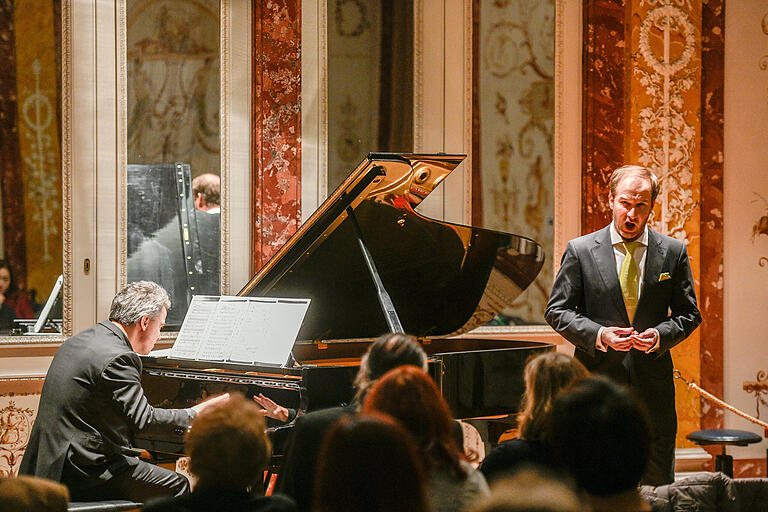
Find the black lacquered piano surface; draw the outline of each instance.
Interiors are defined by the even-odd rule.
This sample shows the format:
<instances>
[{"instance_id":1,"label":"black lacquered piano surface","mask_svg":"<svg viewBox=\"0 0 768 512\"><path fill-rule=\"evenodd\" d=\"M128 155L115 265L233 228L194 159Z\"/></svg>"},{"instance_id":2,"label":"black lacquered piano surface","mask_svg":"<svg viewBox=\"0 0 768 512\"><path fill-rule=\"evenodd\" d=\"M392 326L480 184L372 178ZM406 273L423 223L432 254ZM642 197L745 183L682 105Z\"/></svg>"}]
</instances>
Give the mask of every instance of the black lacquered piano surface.
<instances>
[{"instance_id":1,"label":"black lacquered piano surface","mask_svg":"<svg viewBox=\"0 0 768 512\"><path fill-rule=\"evenodd\" d=\"M355 220L405 332L417 337L430 357L430 370L458 419L512 414L518 410L522 389L522 368L531 355L554 349L551 344L475 337L455 337L490 321L496 313L512 303L533 281L544 263L543 249L532 240L517 235L429 219L417 212L416 207L464 159L463 155L424 155L370 154L238 294L246 296L300 297L312 299L292 353L296 363L289 368L145 358L143 383L151 404L169 407L185 407L209 395L236 389L250 396L260 392L289 407L313 410L349 402L353 396L352 383L361 357L373 339L390 330L352 224Z\"/></svg>"}]
</instances>

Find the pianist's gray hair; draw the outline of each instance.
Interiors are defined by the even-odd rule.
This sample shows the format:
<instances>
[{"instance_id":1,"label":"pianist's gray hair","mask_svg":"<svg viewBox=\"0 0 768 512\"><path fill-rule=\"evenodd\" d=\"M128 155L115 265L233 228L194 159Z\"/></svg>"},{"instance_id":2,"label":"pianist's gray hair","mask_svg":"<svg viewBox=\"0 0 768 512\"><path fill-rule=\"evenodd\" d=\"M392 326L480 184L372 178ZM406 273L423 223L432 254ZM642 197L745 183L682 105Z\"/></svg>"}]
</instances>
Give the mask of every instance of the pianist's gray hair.
<instances>
[{"instance_id":1,"label":"pianist's gray hair","mask_svg":"<svg viewBox=\"0 0 768 512\"><path fill-rule=\"evenodd\" d=\"M412 365L427 371L427 356L419 342L411 335L395 333L389 333L381 336L375 340L362 358L360 367L354 381L356 392L354 401L357 405L361 405L367 392L378 379L390 370L405 365Z\"/></svg>"},{"instance_id":2,"label":"pianist's gray hair","mask_svg":"<svg viewBox=\"0 0 768 512\"><path fill-rule=\"evenodd\" d=\"M150 281L137 281L129 284L119 291L112 301L109 319L125 325L135 325L144 316L154 319L159 315L163 307L170 310L171 304L167 292L159 285Z\"/></svg>"}]
</instances>

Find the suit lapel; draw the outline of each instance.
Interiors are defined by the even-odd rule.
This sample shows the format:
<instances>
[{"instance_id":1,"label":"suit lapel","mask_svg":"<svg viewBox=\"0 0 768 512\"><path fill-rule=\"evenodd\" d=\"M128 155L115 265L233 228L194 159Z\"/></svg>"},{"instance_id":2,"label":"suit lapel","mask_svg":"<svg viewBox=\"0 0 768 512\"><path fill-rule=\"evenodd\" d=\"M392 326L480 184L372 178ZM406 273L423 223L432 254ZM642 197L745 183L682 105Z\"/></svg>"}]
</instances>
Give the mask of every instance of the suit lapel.
<instances>
[{"instance_id":1,"label":"suit lapel","mask_svg":"<svg viewBox=\"0 0 768 512\"><path fill-rule=\"evenodd\" d=\"M663 243L663 239L654 231L649 228L648 246L646 256L642 290L638 302L638 313L642 308L644 303L651 299L645 297L651 295L656 285L663 266L667 249Z\"/></svg>"},{"instance_id":2,"label":"suit lapel","mask_svg":"<svg viewBox=\"0 0 768 512\"><path fill-rule=\"evenodd\" d=\"M610 298L620 315L629 325L629 321L626 311L616 269L616 262L613 251L613 247L611 243L609 226L597 232L594 240L595 242L591 249L591 253L601 277L605 288Z\"/></svg>"}]
</instances>

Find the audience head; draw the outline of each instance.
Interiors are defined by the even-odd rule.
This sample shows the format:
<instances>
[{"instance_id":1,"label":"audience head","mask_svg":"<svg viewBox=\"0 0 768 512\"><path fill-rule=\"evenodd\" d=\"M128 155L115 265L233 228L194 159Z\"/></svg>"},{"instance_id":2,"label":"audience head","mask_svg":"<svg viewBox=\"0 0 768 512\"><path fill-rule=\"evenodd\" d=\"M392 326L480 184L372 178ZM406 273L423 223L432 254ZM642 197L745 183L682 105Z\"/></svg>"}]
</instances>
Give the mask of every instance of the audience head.
<instances>
[{"instance_id":1,"label":"audience head","mask_svg":"<svg viewBox=\"0 0 768 512\"><path fill-rule=\"evenodd\" d=\"M216 208L220 206L220 176L210 173L205 173L195 177L192 181L192 191L195 208L202 211L206 211L212 208Z\"/></svg>"},{"instance_id":2,"label":"audience head","mask_svg":"<svg viewBox=\"0 0 768 512\"><path fill-rule=\"evenodd\" d=\"M416 447L410 435L392 419L382 415L361 415L343 417L326 436L321 449L315 483L315 512L357 512L363 510L370 512L426 512L428 508L421 465Z\"/></svg>"},{"instance_id":3,"label":"audience head","mask_svg":"<svg viewBox=\"0 0 768 512\"><path fill-rule=\"evenodd\" d=\"M563 466L575 479L578 485L591 495L606 496L617 494L636 488L645 470L649 454L650 428L646 413L628 390L603 377L592 377L579 383L556 398L551 411L551 427L549 438L556 455Z\"/></svg>"},{"instance_id":4,"label":"audience head","mask_svg":"<svg viewBox=\"0 0 768 512\"><path fill-rule=\"evenodd\" d=\"M404 365L412 365L426 370L427 364L427 356L423 349L413 336L396 333L388 333L377 338L362 357L361 364L354 383L357 391L356 401L361 404L371 385L379 378L391 369Z\"/></svg>"},{"instance_id":5,"label":"audience head","mask_svg":"<svg viewBox=\"0 0 768 512\"><path fill-rule=\"evenodd\" d=\"M585 509L575 490L557 476L536 468L529 468L518 471L512 476L501 479L492 485L490 496L482 500L469 512L581 512Z\"/></svg>"},{"instance_id":6,"label":"audience head","mask_svg":"<svg viewBox=\"0 0 768 512\"><path fill-rule=\"evenodd\" d=\"M374 384L365 400L363 410L367 412L379 412L389 415L399 422L413 436L422 455L422 460L428 473L432 468L446 469L460 476L465 476L460 464L460 456L453 433L453 424L451 412L435 383L425 371L414 366L406 365L389 371Z\"/></svg>"},{"instance_id":7,"label":"audience head","mask_svg":"<svg viewBox=\"0 0 768 512\"><path fill-rule=\"evenodd\" d=\"M0 259L0 294L5 295L15 291L17 287L12 274L10 266L6 260Z\"/></svg>"},{"instance_id":8,"label":"audience head","mask_svg":"<svg viewBox=\"0 0 768 512\"><path fill-rule=\"evenodd\" d=\"M518 422L520 437L530 440L542 440L546 435L546 424L553 401L559 392L572 384L588 377L588 371L579 361L567 355L555 352L548 352L533 357L527 362L524 372L525 393L521 405L521 412L518 417Z\"/></svg>"},{"instance_id":9,"label":"audience head","mask_svg":"<svg viewBox=\"0 0 768 512\"><path fill-rule=\"evenodd\" d=\"M260 482L270 457L271 447L267 437L264 417L259 406L239 393L231 393L229 399L205 409L195 417L185 440L186 449L190 457L190 470L198 479L198 487L240 490L244 490Z\"/></svg>"}]
</instances>

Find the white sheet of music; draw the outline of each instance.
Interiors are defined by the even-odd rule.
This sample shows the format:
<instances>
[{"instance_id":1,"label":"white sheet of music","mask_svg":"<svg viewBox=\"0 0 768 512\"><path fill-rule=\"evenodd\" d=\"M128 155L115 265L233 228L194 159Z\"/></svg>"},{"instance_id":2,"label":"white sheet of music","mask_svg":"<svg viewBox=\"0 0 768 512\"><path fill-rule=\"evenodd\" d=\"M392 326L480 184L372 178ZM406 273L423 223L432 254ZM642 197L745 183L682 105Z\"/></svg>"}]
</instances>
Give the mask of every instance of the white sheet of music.
<instances>
[{"instance_id":1,"label":"white sheet of music","mask_svg":"<svg viewBox=\"0 0 768 512\"><path fill-rule=\"evenodd\" d=\"M176 341L171 350L171 357L209 361L227 361L249 363L263 363L281 365L286 363L310 303L310 299L291 299L214 296L194 296Z\"/></svg>"},{"instance_id":2,"label":"white sheet of music","mask_svg":"<svg viewBox=\"0 0 768 512\"><path fill-rule=\"evenodd\" d=\"M239 327L239 331L233 340L232 349L229 359L236 362L253 363L257 362L280 365L286 363L304 317L309 305L309 299L274 299L263 298L250 300L250 313L243 317Z\"/></svg>"},{"instance_id":3,"label":"white sheet of music","mask_svg":"<svg viewBox=\"0 0 768 512\"><path fill-rule=\"evenodd\" d=\"M171 350L171 357L185 359L196 359L210 318L212 317L218 305L219 301L219 297L203 296L194 296L191 302L183 323L175 342Z\"/></svg>"}]
</instances>

